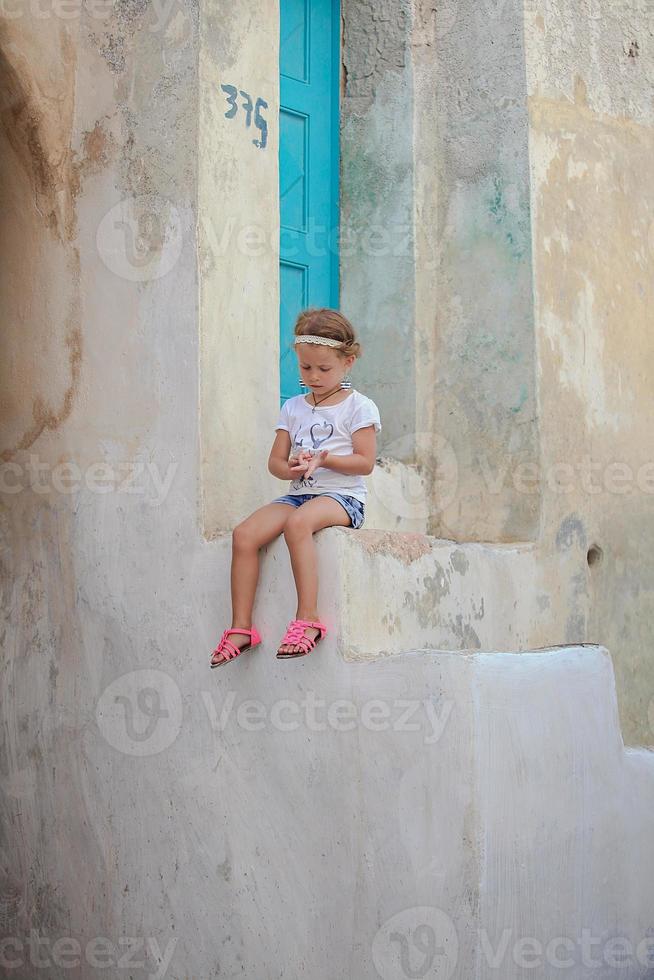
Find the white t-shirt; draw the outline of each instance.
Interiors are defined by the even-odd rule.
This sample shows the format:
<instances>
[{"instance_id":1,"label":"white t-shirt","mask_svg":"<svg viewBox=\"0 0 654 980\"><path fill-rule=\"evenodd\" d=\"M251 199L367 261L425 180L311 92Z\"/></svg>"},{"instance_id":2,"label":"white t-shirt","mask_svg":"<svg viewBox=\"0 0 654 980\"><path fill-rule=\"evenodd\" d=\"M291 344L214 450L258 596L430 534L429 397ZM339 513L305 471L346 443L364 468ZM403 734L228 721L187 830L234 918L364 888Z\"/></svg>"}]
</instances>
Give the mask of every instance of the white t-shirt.
<instances>
[{"instance_id":1,"label":"white t-shirt","mask_svg":"<svg viewBox=\"0 0 654 980\"><path fill-rule=\"evenodd\" d=\"M282 406L276 429L284 429L289 432L292 450L303 449L326 450L336 455L348 455L353 454L352 433L361 428L373 424L377 433L381 430L380 414L376 404L368 397L353 389L342 402L331 406L319 405L313 408L302 394L289 398ZM290 481L288 493L295 495L316 494L331 491L354 497L365 504L367 489L363 476L341 473L325 467L317 467L307 481L301 478Z\"/></svg>"}]
</instances>

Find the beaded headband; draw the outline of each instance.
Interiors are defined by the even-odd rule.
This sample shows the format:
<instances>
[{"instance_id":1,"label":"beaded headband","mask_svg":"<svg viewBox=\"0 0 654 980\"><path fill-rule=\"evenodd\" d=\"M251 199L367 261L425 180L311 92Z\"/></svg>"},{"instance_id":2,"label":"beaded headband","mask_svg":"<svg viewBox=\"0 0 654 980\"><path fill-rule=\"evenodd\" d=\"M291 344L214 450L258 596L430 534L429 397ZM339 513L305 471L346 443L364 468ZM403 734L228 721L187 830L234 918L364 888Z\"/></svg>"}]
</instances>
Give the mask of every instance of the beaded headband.
<instances>
[{"instance_id":1,"label":"beaded headband","mask_svg":"<svg viewBox=\"0 0 654 980\"><path fill-rule=\"evenodd\" d=\"M344 346L341 341L315 335L297 335L294 341L294 344L303 343L310 343L330 346L331 347L338 347L340 348Z\"/></svg>"}]
</instances>

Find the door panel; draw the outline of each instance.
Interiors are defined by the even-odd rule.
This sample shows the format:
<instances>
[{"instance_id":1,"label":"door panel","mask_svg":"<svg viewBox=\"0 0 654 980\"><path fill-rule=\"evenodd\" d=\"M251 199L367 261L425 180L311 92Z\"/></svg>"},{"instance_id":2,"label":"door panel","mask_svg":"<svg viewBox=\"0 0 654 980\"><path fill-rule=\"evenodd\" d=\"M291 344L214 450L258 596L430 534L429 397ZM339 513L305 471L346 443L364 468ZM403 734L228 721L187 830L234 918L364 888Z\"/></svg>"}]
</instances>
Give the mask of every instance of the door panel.
<instances>
[{"instance_id":1,"label":"door panel","mask_svg":"<svg viewBox=\"0 0 654 980\"><path fill-rule=\"evenodd\" d=\"M293 328L298 313L306 306L338 306L338 117L340 41L340 10L338 0L280 0L280 97L279 140L280 200L280 290L281 402L300 392L296 354L292 348Z\"/></svg>"}]
</instances>

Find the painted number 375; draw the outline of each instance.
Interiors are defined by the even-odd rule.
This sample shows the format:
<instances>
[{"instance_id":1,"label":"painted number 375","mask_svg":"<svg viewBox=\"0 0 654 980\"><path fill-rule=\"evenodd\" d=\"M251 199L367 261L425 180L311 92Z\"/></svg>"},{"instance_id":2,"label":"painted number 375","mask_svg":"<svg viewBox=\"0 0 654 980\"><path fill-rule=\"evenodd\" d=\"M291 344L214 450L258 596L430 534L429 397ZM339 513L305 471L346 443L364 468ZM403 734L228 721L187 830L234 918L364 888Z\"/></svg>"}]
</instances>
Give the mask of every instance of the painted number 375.
<instances>
[{"instance_id":1,"label":"painted number 375","mask_svg":"<svg viewBox=\"0 0 654 980\"><path fill-rule=\"evenodd\" d=\"M252 139L253 144L259 148L264 149L267 143L267 123L261 114L261 109L268 109L268 103L263 99L259 97L253 105L250 94L231 85L221 84L221 88L226 94L226 99L230 107L224 114L226 118L233 118L236 114L238 109L237 94L241 95L243 99L241 107L246 113L245 124L248 128L251 124L253 111L255 127L260 131L260 139Z\"/></svg>"}]
</instances>

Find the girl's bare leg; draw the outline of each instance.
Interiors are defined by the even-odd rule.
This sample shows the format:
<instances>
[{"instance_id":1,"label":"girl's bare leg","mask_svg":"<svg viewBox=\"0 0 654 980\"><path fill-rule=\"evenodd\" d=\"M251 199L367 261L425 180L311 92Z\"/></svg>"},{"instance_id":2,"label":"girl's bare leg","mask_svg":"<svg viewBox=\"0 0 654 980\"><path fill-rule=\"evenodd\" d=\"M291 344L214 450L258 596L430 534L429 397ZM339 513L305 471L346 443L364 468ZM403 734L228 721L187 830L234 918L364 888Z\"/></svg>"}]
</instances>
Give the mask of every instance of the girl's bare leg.
<instances>
[{"instance_id":1,"label":"girl's bare leg","mask_svg":"<svg viewBox=\"0 0 654 980\"><path fill-rule=\"evenodd\" d=\"M295 618L314 621L318 619L317 603L318 593L318 573L316 548L313 533L309 531L303 534L294 533L286 535L297 592L297 609ZM318 631L312 630L316 636Z\"/></svg>"},{"instance_id":2,"label":"girl's bare leg","mask_svg":"<svg viewBox=\"0 0 654 980\"><path fill-rule=\"evenodd\" d=\"M231 578L232 616L231 628L244 627L250 630L251 626L252 613L259 576L259 554L260 548L241 540L234 536L232 543ZM238 645L241 635L235 636L231 640Z\"/></svg>"},{"instance_id":3,"label":"girl's bare leg","mask_svg":"<svg viewBox=\"0 0 654 980\"><path fill-rule=\"evenodd\" d=\"M259 576L259 552L261 547L278 537L283 530L286 522L293 512L293 507L287 504L271 503L260 508L234 528L232 535L231 584L232 616L231 628L236 629L241 628L252 629L252 613ZM240 649L251 642L251 637L245 633L230 634L229 640ZM213 662L221 662L225 659L222 655L215 658Z\"/></svg>"},{"instance_id":4,"label":"girl's bare leg","mask_svg":"<svg viewBox=\"0 0 654 980\"><path fill-rule=\"evenodd\" d=\"M297 606L296 619L312 621L320 621L317 605L319 585L316 548L313 535L315 531L327 526L340 525L347 525L351 523L349 516L340 503L332 498L318 495L315 500L308 501L300 506L286 523L284 533L289 551L297 592ZM301 645L288 643L279 646L279 652L303 652ZM312 627L306 627L303 634L310 638L314 638L319 635L319 631Z\"/></svg>"}]
</instances>

